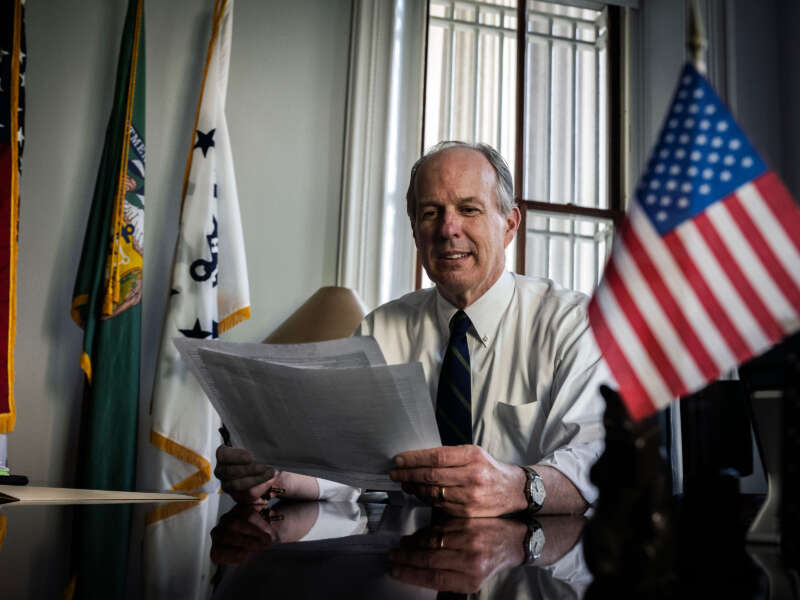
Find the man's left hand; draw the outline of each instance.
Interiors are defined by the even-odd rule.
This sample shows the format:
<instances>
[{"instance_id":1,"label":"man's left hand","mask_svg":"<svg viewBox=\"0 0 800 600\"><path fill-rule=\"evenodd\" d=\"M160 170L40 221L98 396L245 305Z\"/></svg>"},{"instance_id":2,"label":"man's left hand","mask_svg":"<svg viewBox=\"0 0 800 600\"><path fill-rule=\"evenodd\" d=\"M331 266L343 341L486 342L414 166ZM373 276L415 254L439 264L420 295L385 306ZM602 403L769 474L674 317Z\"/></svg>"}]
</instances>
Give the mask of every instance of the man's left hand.
<instances>
[{"instance_id":1,"label":"man's left hand","mask_svg":"<svg viewBox=\"0 0 800 600\"><path fill-rule=\"evenodd\" d=\"M527 507L524 489L526 478L524 471L519 467L498 461L477 445L461 445L403 452L395 457L396 468L390 473L392 481L402 482L403 490L455 516L468 517L492 517L523 510Z\"/></svg>"}]
</instances>

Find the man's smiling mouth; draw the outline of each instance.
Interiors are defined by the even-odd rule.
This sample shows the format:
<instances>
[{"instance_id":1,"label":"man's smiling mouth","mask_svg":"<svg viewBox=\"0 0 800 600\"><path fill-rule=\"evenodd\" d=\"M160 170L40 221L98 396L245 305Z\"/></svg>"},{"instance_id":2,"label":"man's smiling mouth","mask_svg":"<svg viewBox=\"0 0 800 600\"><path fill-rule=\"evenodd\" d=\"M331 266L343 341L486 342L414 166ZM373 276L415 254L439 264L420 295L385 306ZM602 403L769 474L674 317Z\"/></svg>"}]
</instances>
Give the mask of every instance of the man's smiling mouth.
<instances>
[{"instance_id":1,"label":"man's smiling mouth","mask_svg":"<svg viewBox=\"0 0 800 600\"><path fill-rule=\"evenodd\" d=\"M472 252L453 252L449 253L441 254L439 256L440 259L449 260L458 260L470 256Z\"/></svg>"}]
</instances>

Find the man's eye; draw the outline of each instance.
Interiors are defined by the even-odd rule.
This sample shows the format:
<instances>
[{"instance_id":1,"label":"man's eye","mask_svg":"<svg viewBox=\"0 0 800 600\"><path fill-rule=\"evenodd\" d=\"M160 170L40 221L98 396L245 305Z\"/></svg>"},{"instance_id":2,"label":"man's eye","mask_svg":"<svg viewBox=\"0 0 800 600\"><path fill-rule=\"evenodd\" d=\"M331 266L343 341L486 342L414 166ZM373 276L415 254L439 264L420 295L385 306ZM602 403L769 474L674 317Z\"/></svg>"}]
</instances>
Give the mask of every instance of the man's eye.
<instances>
[{"instance_id":1,"label":"man's eye","mask_svg":"<svg viewBox=\"0 0 800 600\"><path fill-rule=\"evenodd\" d=\"M437 212L433 209L422 210L422 217L425 218L431 218L435 217L436 213Z\"/></svg>"},{"instance_id":2,"label":"man's eye","mask_svg":"<svg viewBox=\"0 0 800 600\"><path fill-rule=\"evenodd\" d=\"M477 214L479 211L479 209L475 207L465 207L461 210L466 214Z\"/></svg>"}]
</instances>

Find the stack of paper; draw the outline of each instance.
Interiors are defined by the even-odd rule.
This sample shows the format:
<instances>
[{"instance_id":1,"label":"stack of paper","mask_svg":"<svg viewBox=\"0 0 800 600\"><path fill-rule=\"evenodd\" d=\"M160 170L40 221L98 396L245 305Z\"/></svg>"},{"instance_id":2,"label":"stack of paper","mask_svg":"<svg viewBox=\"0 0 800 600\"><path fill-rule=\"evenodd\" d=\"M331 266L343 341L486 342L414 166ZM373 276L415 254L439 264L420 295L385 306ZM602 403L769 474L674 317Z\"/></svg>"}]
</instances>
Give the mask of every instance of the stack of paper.
<instances>
[{"instance_id":1,"label":"stack of paper","mask_svg":"<svg viewBox=\"0 0 800 600\"><path fill-rule=\"evenodd\" d=\"M390 490L400 488L388 478L393 456L404 451L441 446L431 400L420 363L387 365L373 337L355 337L321 343L290 345L238 344L176 337L174 342L228 429L234 446L247 448L260 460L279 469L317 476L363 488Z\"/></svg>"}]
</instances>

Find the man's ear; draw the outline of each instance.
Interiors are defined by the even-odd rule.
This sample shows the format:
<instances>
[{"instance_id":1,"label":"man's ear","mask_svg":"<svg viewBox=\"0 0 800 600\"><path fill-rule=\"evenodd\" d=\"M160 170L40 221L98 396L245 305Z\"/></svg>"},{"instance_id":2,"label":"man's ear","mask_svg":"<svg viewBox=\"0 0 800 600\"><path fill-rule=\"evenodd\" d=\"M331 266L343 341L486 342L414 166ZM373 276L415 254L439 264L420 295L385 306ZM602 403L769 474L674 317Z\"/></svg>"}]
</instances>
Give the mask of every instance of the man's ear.
<instances>
[{"instance_id":1,"label":"man's ear","mask_svg":"<svg viewBox=\"0 0 800 600\"><path fill-rule=\"evenodd\" d=\"M506 227L507 227L504 239L506 248L512 240L520 224L521 218L521 213L518 207L515 205L507 215L503 215L506 221Z\"/></svg>"}]
</instances>

